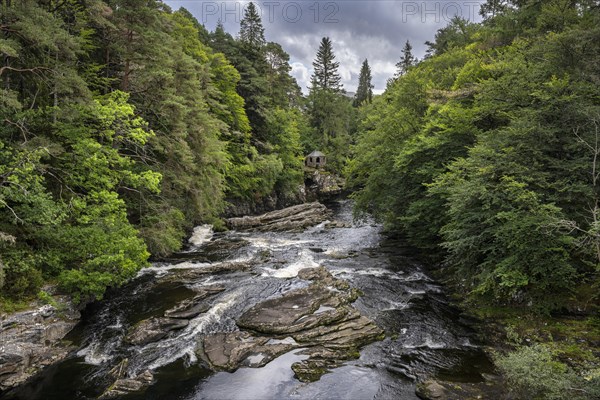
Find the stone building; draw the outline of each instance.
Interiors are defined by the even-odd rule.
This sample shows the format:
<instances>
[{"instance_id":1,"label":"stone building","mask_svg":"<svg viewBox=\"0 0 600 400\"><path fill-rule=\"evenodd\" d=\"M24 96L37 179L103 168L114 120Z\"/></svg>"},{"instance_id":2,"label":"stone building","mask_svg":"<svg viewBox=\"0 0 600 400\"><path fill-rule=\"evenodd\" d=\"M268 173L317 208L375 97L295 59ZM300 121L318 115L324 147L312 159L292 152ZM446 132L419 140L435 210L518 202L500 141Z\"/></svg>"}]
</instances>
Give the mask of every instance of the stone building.
<instances>
[{"instance_id":1,"label":"stone building","mask_svg":"<svg viewBox=\"0 0 600 400\"><path fill-rule=\"evenodd\" d=\"M325 166L326 164L326 155L321 152L317 150L315 150L307 156L305 158L305 166L316 168L320 168Z\"/></svg>"}]
</instances>

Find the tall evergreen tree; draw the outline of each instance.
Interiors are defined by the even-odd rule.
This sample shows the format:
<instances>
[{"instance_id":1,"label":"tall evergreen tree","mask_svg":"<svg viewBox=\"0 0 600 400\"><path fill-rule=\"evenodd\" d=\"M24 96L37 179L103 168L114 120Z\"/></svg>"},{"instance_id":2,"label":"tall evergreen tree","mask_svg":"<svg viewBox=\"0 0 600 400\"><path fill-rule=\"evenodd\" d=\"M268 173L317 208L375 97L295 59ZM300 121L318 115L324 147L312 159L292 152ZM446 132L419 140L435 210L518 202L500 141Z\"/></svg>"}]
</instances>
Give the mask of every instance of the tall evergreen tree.
<instances>
[{"instance_id":1,"label":"tall evergreen tree","mask_svg":"<svg viewBox=\"0 0 600 400\"><path fill-rule=\"evenodd\" d=\"M404 47L401 52L402 54L400 61L396 65L397 71L395 75L395 79L405 74L410 68L416 64L417 60L412 53L412 46L408 40L407 40Z\"/></svg>"},{"instance_id":2,"label":"tall evergreen tree","mask_svg":"<svg viewBox=\"0 0 600 400\"><path fill-rule=\"evenodd\" d=\"M353 105L357 107L364 103L371 103L373 94L373 86L371 82L372 78L371 69L366 58L362 65L360 73L358 86Z\"/></svg>"},{"instance_id":3,"label":"tall evergreen tree","mask_svg":"<svg viewBox=\"0 0 600 400\"><path fill-rule=\"evenodd\" d=\"M322 89L337 92L341 91L343 87L341 83L341 78L338 72L339 62L335 62L335 56L333 52L332 43L329 37L323 37L320 46L313 64L314 69L314 73L311 79L312 85L312 89Z\"/></svg>"},{"instance_id":4,"label":"tall evergreen tree","mask_svg":"<svg viewBox=\"0 0 600 400\"><path fill-rule=\"evenodd\" d=\"M262 48L266 43L264 32L264 28L262 24L261 18L254 3L250 2L248 6L244 12L244 16L240 23L240 30L239 37L241 42L250 47L256 49Z\"/></svg>"}]
</instances>

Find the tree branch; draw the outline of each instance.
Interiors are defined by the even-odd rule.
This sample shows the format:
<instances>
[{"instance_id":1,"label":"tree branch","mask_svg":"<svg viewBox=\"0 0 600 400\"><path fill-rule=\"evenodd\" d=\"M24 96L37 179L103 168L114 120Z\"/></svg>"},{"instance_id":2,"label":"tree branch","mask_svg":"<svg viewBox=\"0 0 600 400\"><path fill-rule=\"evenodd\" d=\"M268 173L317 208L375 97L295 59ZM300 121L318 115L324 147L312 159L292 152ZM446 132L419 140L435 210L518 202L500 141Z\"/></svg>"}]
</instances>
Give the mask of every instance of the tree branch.
<instances>
[{"instance_id":1,"label":"tree branch","mask_svg":"<svg viewBox=\"0 0 600 400\"><path fill-rule=\"evenodd\" d=\"M8 70L18 72L36 72L42 70L50 71L50 69L45 67L39 67L20 69L22 68L16 68L8 66L4 66L0 68L0 76L5 72L3 71Z\"/></svg>"}]
</instances>

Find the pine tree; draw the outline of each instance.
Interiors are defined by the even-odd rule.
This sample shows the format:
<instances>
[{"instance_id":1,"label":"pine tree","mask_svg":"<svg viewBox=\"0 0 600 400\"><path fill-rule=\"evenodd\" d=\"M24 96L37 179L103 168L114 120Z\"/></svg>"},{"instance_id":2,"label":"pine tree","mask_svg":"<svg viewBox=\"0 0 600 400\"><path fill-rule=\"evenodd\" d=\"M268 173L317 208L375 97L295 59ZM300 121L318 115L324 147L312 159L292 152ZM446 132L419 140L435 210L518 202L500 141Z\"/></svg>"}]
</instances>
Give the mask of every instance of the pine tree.
<instances>
[{"instance_id":1,"label":"pine tree","mask_svg":"<svg viewBox=\"0 0 600 400\"><path fill-rule=\"evenodd\" d=\"M314 62L313 61L314 73L311 79L313 90L317 89L330 90L336 92L340 92L343 88L341 82L341 78L338 72L339 62L336 62L332 47L332 42L328 37L324 37L322 40Z\"/></svg>"},{"instance_id":2,"label":"pine tree","mask_svg":"<svg viewBox=\"0 0 600 400\"><path fill-rule=\"evenodd\" d=\"M261 49L266 43L264 32L264 28L259 14L254 3L250 2L244 13L244 16L240 23L240 30L239 37L241 42L253 49Z\"/></svg>"},{"instance_id":3,"label":"pine tree","mask_svg":"<svg viewBox=\"0 0 600 400\"><path fill-rule=\"evenodd\" d=\"M353 104L354 107L357 107L364 103L364 102L371 103L373 94L373 86L371 82L372 78L371 73L371 69L368 63L368 59L365 59L362 65L360 73L358 86L357 90Z\"/></svg>"},{"instance_id":4,"label":"pine tree","mask_svg":"<svg viewBox=\"0 0 600 400\"><path fill-rule=\"evenodd\" d=\"M396 65L397 69L395 76L397 78L405 74L410 68L416 64L417 60L412 53L412 46L408 40L407 40L404 47L401 52L402 52L402 56L400 60Z\"/></svg>"}]
</instances>

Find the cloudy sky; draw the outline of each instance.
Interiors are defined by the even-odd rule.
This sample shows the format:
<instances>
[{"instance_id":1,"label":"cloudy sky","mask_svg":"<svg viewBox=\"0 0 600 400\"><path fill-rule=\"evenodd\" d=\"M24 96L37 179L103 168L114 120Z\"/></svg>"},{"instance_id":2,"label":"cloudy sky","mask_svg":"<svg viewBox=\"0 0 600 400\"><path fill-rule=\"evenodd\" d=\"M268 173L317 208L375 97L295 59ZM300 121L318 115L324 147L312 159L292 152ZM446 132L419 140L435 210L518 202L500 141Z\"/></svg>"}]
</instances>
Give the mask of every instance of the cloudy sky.
<instances>
[{"instance_id":1,"label":"cloudy sky","mask_svg":"<svg viewBox=\"0 0 600 400\"><path fill-rule=\"evenodd\" d=\"M436 1L351 0L325 1L305 0L287 1L264 0L254 2L260 10L267 40L279 43L290 55L293 74L306 93L312 71L312 65L322 37L327 36L331 38L336 59L340 64L339 70L345 89L353 92L356 88L361 64L366 57L371 67L376 94L381 93L385 87L387 79L393 75L406 39L411 42L415 56L422 59L427 47L424 42L433 39L436 31L445 26L454 15L459 15L471 21L479 21L478 8L486 0ZM164 1L175 10L184 6L211 32L220 18L229 33L236 36L239 30L239 22L249 1L168 0Z\"/></svg>"}]
</instances>

